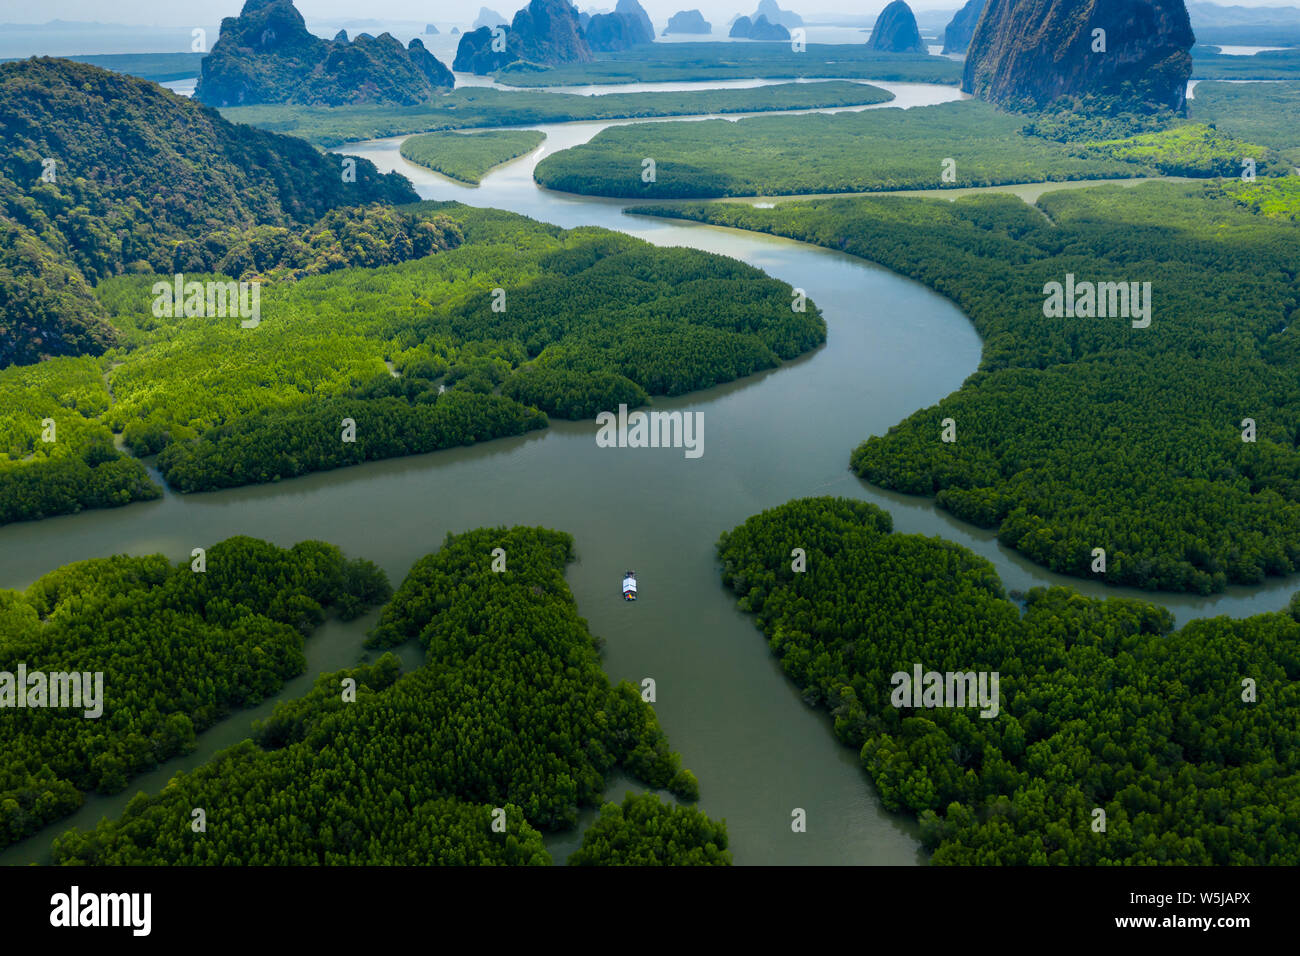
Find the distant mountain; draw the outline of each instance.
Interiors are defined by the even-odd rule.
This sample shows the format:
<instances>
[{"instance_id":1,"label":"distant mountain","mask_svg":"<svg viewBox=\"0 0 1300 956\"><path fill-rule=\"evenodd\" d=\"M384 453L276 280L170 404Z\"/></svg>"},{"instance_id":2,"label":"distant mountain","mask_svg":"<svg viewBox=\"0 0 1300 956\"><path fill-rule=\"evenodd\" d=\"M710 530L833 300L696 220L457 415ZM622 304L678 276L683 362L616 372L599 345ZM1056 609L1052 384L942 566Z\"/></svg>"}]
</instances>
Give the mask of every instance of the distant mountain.
<instances>
[{"instance_id":1,"label":"distant mountain","mask_svg":"<svg viewBox=\"0 0 1300 956\"><path fill-rule=\"evenodd\" d=\"M380 176L371 162L357 159L355 183L343 183L341 157L320 153L303 140L229 123L213 110L140 79L65 60L43 58L0 64L0 193L0 365L35 362L46 356L100 352L117 339L90 287L104 278L126 272L171 272L176 246L216 230L311 224L332 208L376 202L401 203L418 199L409 182L396 174Z\"/></svg>"},{"instance_id":2,"label":"distant mountain","mask_svg":"<svg viewBox=\"0 0 1300 956\"><path fill-rule=\"evenodd\" d=\"M883 52L900 53L928 53L927 49L921 38L912 10L904 0L894 0L883 9L874 26L867 45L871 49Z\"/></svg>"},{"instance_id":3,"label":"distant mountain","mask_svg":"<svg viewBox=\"0 0 1300 956\"><path fill-rule=\"evenodd\" d=\"M194 98L215 107L267 103L332 106L358 104L414 105L431 101L454 85L452 74L415 39L407 49L387 32L377 38L363 32L349 43L344 32L330 42L310 33L292 0L247 0L240 15L223 20L219 39L203 62Z\"/></svg>"},{"instance_id":4,"label":"distant mountain","mask_svg":"<svg viewBox=\"0 0 1300 956\"><path fill-rule=\"evenodd\" d=\"M790 29L804 25L804 20L798 13L780 8L776 0L760 0L754 13L750 15L751 23L761 16L765 17L769 23L777 24Z\"/></svg>"},{"instance_id":5,"label":"distant mountain","mask_svg":"<svg viewBox=\"0 0 1300 956\"><path fill-rule=\"evenodd\" d=\"M966 4L959 10L945 29L942 54L964 54L968 48L976 26L987 0L969 0Z\"/></svg>"},{"instance_id":6,"label":"distant mountain","mask_svg":"<svg viewBox=\"0 0 1300 956\"><path fill-rule=\"evenodd\" d=\"M504 50L492 50L492 31L485 26L461 36L453 66L455 70L485 75L521 60L544 67L575 62L589 62L594 58L579 23L578 11L565 0L531 0L528 6L517 12L511 25L505 32Z\"/></svg>"},{"instance_id":7,"label":"distant mountain","mask_svg":"<svg viewBox=\"0 0 1300 956\"><path fill-rule=\"evenodd\" d=\"M784 26L770 23L765 16L759 16L753 20L745 16L738 17L731 27L729 34L730 38L743 38L755 40L774 41L790 40L790 33Z\"/></svg>"},{"instance_id":8,"label":"distant mountain","mask_svg":"<svg viewBox=\"0 0 1300 956\"><path fill-rule=\"evenodd\" d=\"M989 0L967 52L962 90L1010 108L1045 106L1059 99L1104 98L1132 110L1182 109L1192 65L1189 50L1195 40L1183 0L1079 0L1068 7L1057 0ZM1104 30L1105 52L1094 52L1094 30Z\"/></svg>"},{"instance_id":9,"label":"distant mountain","mask_svg":"<svg viewBox=\"0 0 1300 956\"><path fill-rule=\"evenodd\" d=\"M1203 27L1218 27L1271 25L1294 26L1300 24L1300 7L1291 6L1281 7L1255 7L1229 6L1204 2L1188 2L1186 6L1194 30Z\"/></svg>"},{"instance_id":10,"label":"distant mountain","mask_svg":"<svg viewBox=\"0 0 1300 956\"><path fill-rule=\"evenodd\" d=\"M604 52L625 50L636 44L650 43L654 41L653 25L637 0L619 0L613 13L592 15L583 30L591 50Z\"/></svg>"},{"instance_id":11,"label":"distant mountain","mask_svg":"<svg viewBox=\"0 0 1300 956\"><path fill-rule=\"evenodd\" d=\"M430 23L426 25L424 32L427 35L439 35L439 30L435 25Z\"/></svg>"},{"instance_id":12,"label":"distant mountain","mask_svg":"<svg viewBox=\"0 0 1300 956\"><path fill-rule=\"evenodd\" d=\"M486 7L481 7L478 15L472 25L472 29L476 30L485 27L490 28L494 26L507 26L511 23L510 19Z\"/></svg>"},{"instance_id":13,"label":"distant mountain","mask_svg":"<svg viewBox=\"0 0 1300 956\"><path fill-rule=\"evenodd\" d=\"M672 15L662 35L677 34L711 34L711 24L705 20L698 8L687 11L681 11Z\"/></svg>"}]
</instances>

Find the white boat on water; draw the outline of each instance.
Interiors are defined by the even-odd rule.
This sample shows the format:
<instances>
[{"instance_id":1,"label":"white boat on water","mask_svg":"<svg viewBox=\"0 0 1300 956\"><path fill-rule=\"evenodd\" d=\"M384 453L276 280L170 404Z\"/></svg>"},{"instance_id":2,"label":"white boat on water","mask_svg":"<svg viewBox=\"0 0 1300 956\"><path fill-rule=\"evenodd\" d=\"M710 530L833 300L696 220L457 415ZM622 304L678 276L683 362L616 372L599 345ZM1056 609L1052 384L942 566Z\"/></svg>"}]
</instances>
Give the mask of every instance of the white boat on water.
<instances>
[{"instance_id":1,"label":"white boat on water","mask_svg":"<svg viewBox=\"0 0 1300 956\"><path fill-rule=\"evenodd\" d=\"M634 601L637 599L637 583L633 571L627 571L623 580L622 589L625 600Z\"/></svg>"}]
</instances>

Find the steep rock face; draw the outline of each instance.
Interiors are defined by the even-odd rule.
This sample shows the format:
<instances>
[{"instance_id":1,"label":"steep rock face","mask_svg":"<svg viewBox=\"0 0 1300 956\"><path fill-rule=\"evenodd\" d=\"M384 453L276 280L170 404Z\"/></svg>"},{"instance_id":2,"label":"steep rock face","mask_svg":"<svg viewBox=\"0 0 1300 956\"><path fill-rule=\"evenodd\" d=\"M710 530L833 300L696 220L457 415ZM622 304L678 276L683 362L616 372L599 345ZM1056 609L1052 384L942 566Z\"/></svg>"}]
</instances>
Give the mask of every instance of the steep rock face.
<instances>
[{"instance_id":1,"label":"steep rock face","mask_svg":"<svg viewBox=\"0 0 1300 956\"><path fill-rule=\"evenodd\" d=\"M987 0L969 0L948 24L945 30L943 54L964 54L968 49L981 13L983 12Z\"/></svg>"},{"instance_id":2,"label":"steep rock face","mask_svg":"<svg viewBox=\"0 0 1300 956\"><path fill-rule=\"evenodd\" d=\"M762 15L751 21L749 17L741 16L733 23L729 36L733 38L743 38L755 40L776 41L790 40L790 33L786 28L780 25L771 23Z\"/></svg>"},{"instance_id":3,"label":"steep rock face","mask_svg":"<svg viewBox=\"0 0 1300 956\"><path fill-rule=\"evenodd\" d=\"M902 0L893 0L882 11L876 21L868 42L868 48L882 52L901 53L926 53L927 49L922 41L914 14L908 4Z\"/></svg>"},{"instance_id":4,"label":"steep rock face","mask_svg":"<svg viewBox=\"0 0 1300 956\"><path fill-rule=\"evenodd\" d=\"M619 0L614 13L592 15L585 27L585 38L593 51L613 51L624 50L636 44L654 42L653 25L637 0Z\"/></svg>"},{"instance_id":5,"label":"steep rock face","mask_svg":"<svg viewBox=\"0 0 1300 956\"><path fill-rule=\"evenodd\" d=\"M1128 108L1151 110L1163 108L1182 110L1191 69L1190 51L1194 38L1184 0L999 0L991 0L979 22L967 53L962 90L1007 107L1044 106L1061 97L1102 97L1116 99ZM1094 30L1104 30L1104 51L1099 49Z\"/></svg>"},{"instance_id":6,"label":"steep rock face","mask_svg":"<svg viewBox=\"0 0 1300 956\"><path fill-rule=\"evenodd\" d=\"M637 40L637 42L653 42L655 36L653 23L644 9L637 0L617 0L614 13L631 17L636 20L640 28L637 35L646 38Z\"/></svg>"},{"instance_id":7,"label":"steep rock face","mask_svg":"<svg viewBox=\"0 0 1300 956\"><path fill-rule=\"evenodd\" d=\"M388 33L377 38L363 33L350 43L343 31L331 42L312 35L291 0L248 0L238 17L224 18L219 39L203 62L194 98L213 107L265 103L332 106L354 104L411 105L428 102L451 86L450 82L437 83L430 78L439 75L425 60L432 57L421 46L414 56Z\"/></svg>"},{"instance_id":8,"label":"steep rock face","mask_svg":"<svg viewBox=\"0 0 1300 956\"><path fill-rule=\"evenodd\" d=\"M449 90L455 87L455 79L451 70L427 50L421 40L415 38L410 41L407 50L408 56L413 64L423 73L434 88Z\"/></svg>"},{"instance_id":9,"label":"steep rock face","mask_svg":"<svg viewBox=\"0 0 1300 956\"><path fill-rule=\"evenodd\" d=\"M492 31L486 26L462 35L452 67L456 70L487 74L520 60L547 66L576 62L590 62L594 57L581 29L577 10L565 0L532 0L528 6L517 12L511 25L505 32L504 50L492 50Z\"/></svg>"},{"instance_id":10,"label":"steep rock face","mask_svg":"<svg viewBox=\"0 0 1300 956\"><path fill-rule=\"evenodd\" d=\"M662 35L677 34L711 34L711 24L705 20L698 8L687 11L681 11L672 15Z\"/></svg>"},{"instance_id":11,"label":"steep rock face","mask_svg":"<svg viewBox=\"0 0 1300 956\"><path fill-rule=\"evenodd\" d=\"M776 0L760 0L754 14L750 18L752 22L760 16L765 17L769 23L776 24L790 29L804 25L802 17L793 11L781 9Z\"/></svg>"}]
</instances>

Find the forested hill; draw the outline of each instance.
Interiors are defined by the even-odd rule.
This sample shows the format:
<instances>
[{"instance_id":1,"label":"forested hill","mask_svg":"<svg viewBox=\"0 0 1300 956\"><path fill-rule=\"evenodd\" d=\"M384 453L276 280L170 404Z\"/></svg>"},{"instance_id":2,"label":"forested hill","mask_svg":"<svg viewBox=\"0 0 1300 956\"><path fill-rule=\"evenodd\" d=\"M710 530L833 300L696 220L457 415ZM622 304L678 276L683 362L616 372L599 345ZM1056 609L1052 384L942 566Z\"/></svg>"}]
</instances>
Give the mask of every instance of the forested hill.
<instances>
[{"instance_id":1,"label":"forested hill","mask_svg":"<svg viewBox=\"0 0 1300 956\"><path fill-rule=\"evenodd\" d=\"M171 93L150 82L61 59L37 58L0 65L0 234L0 365L35 362L46 356L98 352L116 340L89 288L101 279L126 272L171 272L174 244L214 231L309 224L331 208L374 202L408 202L418 198L407 180L395 174L381 176L367 160L356 160L355 182L344 182L341 157L319 153L304 141L226 122L216 111Z\"/></svg>"}]
</instances>

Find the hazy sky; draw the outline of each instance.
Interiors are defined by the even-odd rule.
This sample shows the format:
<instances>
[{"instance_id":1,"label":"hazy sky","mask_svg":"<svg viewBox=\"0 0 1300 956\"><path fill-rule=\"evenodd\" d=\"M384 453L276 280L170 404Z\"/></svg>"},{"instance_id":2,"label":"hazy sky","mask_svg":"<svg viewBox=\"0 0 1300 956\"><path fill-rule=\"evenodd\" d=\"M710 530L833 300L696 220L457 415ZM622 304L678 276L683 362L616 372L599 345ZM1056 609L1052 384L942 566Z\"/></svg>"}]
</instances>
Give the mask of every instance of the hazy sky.
<instances>
[{"instance_id":1,"label":"hazy sky","mask_svg":"<svg viewBox=\"0 0 1300 956\"><path fill-rule=\"evenodd\" d=\"M0 22L39 23L54 19L179 26L218 22L223 17L237 14L245 0L112 0L42 0L36 4L23 0L0 0ZM454 23L471 21L483 4L509 17L525 3L515 0L509 2L470 0L296 0L297 8L308 18L413 20ZM641 0L660 31L670 15L680 9L699 8L717 27L736 13L750 13L759 0ZM869 17L879 12L889 0L778 0L781 6L806 15L835 12ZM913 10L957 9L965 0L915 0ZM1233 5L1257 7L1300 5L1300 0L1222 0ZM578 0L578 8L612 8L617 0Z\"/></svg>"}]
</instances>

